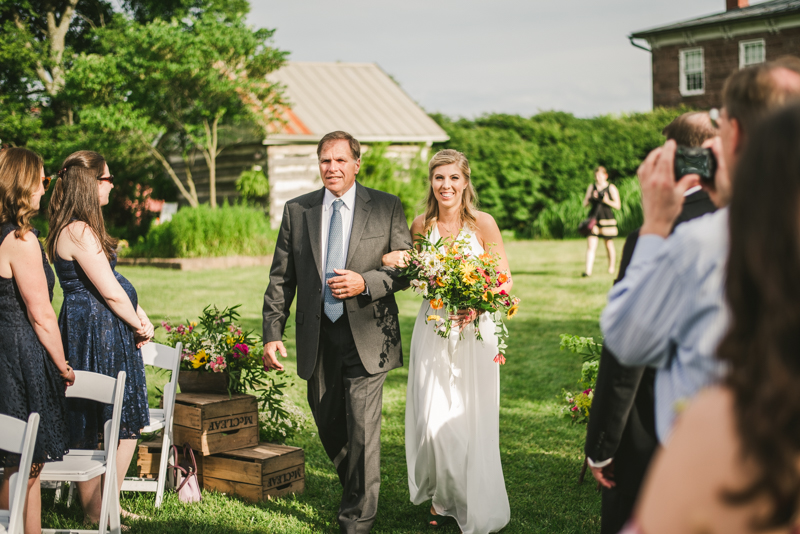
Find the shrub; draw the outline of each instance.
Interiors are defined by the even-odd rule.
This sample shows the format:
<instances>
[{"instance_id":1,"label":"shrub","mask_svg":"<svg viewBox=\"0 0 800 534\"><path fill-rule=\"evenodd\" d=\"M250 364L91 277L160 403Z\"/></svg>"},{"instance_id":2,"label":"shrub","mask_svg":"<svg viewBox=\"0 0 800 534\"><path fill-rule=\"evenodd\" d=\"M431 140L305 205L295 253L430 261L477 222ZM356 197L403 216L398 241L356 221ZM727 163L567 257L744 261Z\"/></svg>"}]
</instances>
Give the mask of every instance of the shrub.
<instances>
[{"instance_id":1,"label":"shrub","mask_svg":"<svg viewBox=\"0 0 800 534\"><path fill-rule=\"evenodd\" d=\"M581 206L585 191L581 193L574 193L565 201L558 203L554 202L540 212L532 224L531 235L537 238L554 239L573 238L580 237L577 231L578 224L588 215L589 208ZM643 217L641 203L641 194L637 178L627 178L616 184L620 194L621 202L621 209L614 211L620 234L625 235L642 225Z\"/></svg>"},{"instance_id":2,"label":"shrub","mask_svg":"<svg viewBox=\"0 0 800 534\"><path fill-rule=\"evenodd\" d=\"M587 186L594 180L593 171L597 165L605 166L613 183L620 189L623 206L617 213L622 235L641 224L641 208L638 204L638 186L630 178L649 151L663 143L662 129L678 115L688 110L684 108L673 109L657 109L650 112L578 118L568 113L547 111L528 118L514 115L491 114L473 120L463 119L455 120L439 115L432 116L449 134L451 140L435 148L453 148L464 152L469 159L481 209L493 215L502 230L512 230L519 236L558 238L577 236L576 226L586 215L587 210L580 205Z\"/></svg>"},{"instance_id":3,"label":"shrub","mask_svg":"<svg viewBox=\"0 0 800 534\"><path fill-rule=\"evenodd\" d=\"M196 208L183 208L174 215L171 221L151 227L145 237L140 239L125 255L136 257L155 257L178 258L211 257L234 255L256 256L267 255L273 252L278 230L272 230L267 215L260 209L239 205L230 206L226 205L213 209L206 205L202 205Z\"/></svg>"},{"instance_id":4,"label":"shrub","mask_svg":"<svg viewBox=\"0 0 800 534\"><path fill-rule=\"evenodd\" d=\"M361 169L359 175L359 180L362 185L398 196L402 201L404 212L409 223L423 210L423 204L427 188L427 162L423 162L416 156L406 169L400 161L386 156L388 143L374 143L362 156Z\"/></svg>"}]
</instances>

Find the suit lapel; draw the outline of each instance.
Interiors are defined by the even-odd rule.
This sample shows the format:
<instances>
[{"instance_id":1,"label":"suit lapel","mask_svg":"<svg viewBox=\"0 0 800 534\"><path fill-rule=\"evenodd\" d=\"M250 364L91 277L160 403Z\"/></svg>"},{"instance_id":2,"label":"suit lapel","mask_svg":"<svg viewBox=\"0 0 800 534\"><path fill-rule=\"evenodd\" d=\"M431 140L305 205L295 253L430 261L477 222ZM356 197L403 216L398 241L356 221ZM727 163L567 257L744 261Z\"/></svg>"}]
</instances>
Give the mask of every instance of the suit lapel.
<instances>
[{"instance_id":1,"label":"suit lapel","mask_svg":"<svg viewBox=\"0 0 800 534\"><path fill-rule=\"evenodd\" d=\"M321 253L321 229L323 208L324 188L314 196L309 205L309 208L304 213L307 230L310 239L312 252L314 260L321 280L322 278L323 269L321 263L322 254Z\"/></svg>"},{"instance_id":2,"label":"suit lapel","mask_svg":"<svg viewBox=\"0 0 800 534\"><path fill-rule=\"evenodd\" d=\"M354 206L354 212L346 264L345 268L348 269L358 247L360 240L369 218L369 215L372 209L370 205L371 198L367 190L360 183L356 182L356 200Z\"/></svg>"}]
</instances>

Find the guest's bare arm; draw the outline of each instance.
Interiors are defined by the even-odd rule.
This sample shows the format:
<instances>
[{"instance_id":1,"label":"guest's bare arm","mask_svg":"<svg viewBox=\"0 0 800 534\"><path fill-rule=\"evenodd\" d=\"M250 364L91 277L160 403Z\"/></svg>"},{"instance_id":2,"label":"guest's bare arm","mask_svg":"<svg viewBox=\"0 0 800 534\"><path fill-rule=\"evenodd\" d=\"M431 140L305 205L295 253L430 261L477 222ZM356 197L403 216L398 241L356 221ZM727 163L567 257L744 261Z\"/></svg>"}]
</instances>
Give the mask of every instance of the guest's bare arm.
<instances>
[{"instance_id":1,"label":"guest's bare arm","mask_svg":"<svg viewBox=\"0 0 800 534\"><path fill-rule=\"evenodd\" d=\"M27 311L28 318L37 336L67 384L71 385L75 378L71 368L66 364L60 332L55 314L50 301L45 273L42 267L42 254L36 237L32 232L28 232L20 238L16 238L13 234L7 237L3 244L3 248L9 251L12 275L16 282Z\"/></svg>"},{"instance_id":2,"label":"guest's bare arm","mask_svg":"<svg viewBox=\"0 0 800 534\"><path fill-rule=\"evenodd\" d=\"M95 287L106 302L113 313L121 319L141 336L146 335L147 331L129 297L116 278L97 238L89 226L80 221L75 221L66 227L58 238L57 245L58 254L62 259L77 261Z\"/></svg>"},{"instance_id":3,"label":"guest's bare arm","mask_svg":"<svg viewBox=\"0 0 800 534\"><path fill-rule=\"evenodd\" d=\"M617 210L621 209L621 201L620 197L619 192L615 185L611 184L609 186L608 195L604 199L604 203L613 208Z\"/></svg>"},{"instance_id":4,"label":"guest's bare arm","mask_svg":"<svg viewBox=\"0 0 800 534\"><path fill-rule=\"evenodd\" d=\"M732 506L725 503L721 493L726 489L741 488L747 482L750 466L740 458L740 438L735 427L732 397L726 389L715 387L700 393L680 417L664 448L658 452L650 468L635 514L642 531L648 534L663 534L677 532L702 532L717 533L742 531L740 527L753 519L758 503L750 503L740 506Z\"/></svg>"},{"instance_id":5,"label":"guest's bare arm","mask_svg":"<svg viewBox=\"0 0 800 534\"><path fill-rule=\"evenodd\" d=\"M592 185L589 185L587 189L585 196L582 202L583 207L587 207L590 203L590 199L593 195L592 194Z\"/></svg>"}]
</instances>

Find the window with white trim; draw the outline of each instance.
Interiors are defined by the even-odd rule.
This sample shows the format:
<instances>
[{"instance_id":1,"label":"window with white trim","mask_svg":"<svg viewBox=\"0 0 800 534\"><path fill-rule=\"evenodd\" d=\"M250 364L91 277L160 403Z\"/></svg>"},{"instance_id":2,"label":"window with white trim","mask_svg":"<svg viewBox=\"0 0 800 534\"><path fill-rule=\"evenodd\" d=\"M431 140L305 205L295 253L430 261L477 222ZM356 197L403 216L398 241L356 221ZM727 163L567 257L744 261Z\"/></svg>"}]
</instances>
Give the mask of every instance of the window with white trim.
<instances>
[{"instance_id":1,"label":"window with white trim","mask_svg":"<svg viewBox=\"0 0 800 534\"><path fill-rule=\"evenodd\" d=\"M705 89L703 48L694 48L688 49L680 50L679 54L680 72L680 92L682 96L687 96L703 94Z\"/></svg>"},{"instance_id":2,"label":"window with white trim","mask_svg":"<svg viewBox=\"0 0 800 534\"><path fill-rule=\"evenodd\" d=\"M739 41L739 67L743 68L748 66L765 62L765 44L764 39L758 39L754 40Z\"/></svg>"}]
</instances>

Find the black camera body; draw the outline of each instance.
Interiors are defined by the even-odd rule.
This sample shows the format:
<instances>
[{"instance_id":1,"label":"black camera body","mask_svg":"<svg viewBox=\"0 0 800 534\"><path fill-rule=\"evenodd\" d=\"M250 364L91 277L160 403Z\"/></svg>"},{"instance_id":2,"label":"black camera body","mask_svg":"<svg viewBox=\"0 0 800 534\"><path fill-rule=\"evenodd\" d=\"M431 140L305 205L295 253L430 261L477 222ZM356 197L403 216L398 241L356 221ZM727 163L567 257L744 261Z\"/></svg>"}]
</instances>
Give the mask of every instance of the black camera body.
<instances>
[{"instance_id":1,"label":"black camera body","mask_svg":"<svg viewBox=\"0 0 800 534\"><path fill-rule=\"evenodd\" d=\"M717 160L710 148L677 146L674 161L674 170L676 181L681 179L684 175L695 174L699 175L701 182L709 184L713 184L717 166Z\"/></svg>"}]
</instances>

